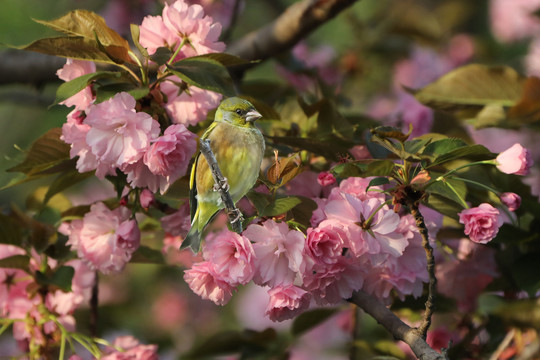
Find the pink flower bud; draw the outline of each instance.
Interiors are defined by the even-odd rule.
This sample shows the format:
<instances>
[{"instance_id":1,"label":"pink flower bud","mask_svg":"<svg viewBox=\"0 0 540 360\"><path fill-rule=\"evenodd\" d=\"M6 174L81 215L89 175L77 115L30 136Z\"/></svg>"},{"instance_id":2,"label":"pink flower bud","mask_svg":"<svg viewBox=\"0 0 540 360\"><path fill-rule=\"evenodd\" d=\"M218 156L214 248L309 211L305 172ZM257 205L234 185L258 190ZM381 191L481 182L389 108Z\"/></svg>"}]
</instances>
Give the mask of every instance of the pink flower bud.
<instances>
[{"instance_id":1,"label":"pink flower bud","mask_svg":"<svg viewBox=\"0 0 540 360\"><path fill-rule=\"evenodd\" d=\"M148 209L155 199L153 192L147 189L144 189L140 194L139 200L141 205L144 209Z\"/></svg>"},{"instance_id":2,"label":"pink flower bud","mask_svg":"<svg viewBox=\"0 0 540 360\"><path fill-rule=\"evenodd\" d=\"M428 182L431 178L427 170L422 170L411 180L411 184L415 184L420 185Z\"/></svg>"},{"instance_id":3,"label":"pink flower bud","mask_svg":"<svg viewBox=\"0 0 540 360\"><path fill-rule=\"evenodd\" d=\"M498 210L489 204L484 203L476 207L464 210L459 215L459 222L465 225L465 234L468 235L471 240L475 242L484 244L492 240L497 234L503 222L501 218Z\"/></svg>"},{"instance_id":4,"label":"pink flower bud","mask_svg":"<svg viewBox=\"0 0 540 360\"><path fill-rule=\"evenodd\" d=\"M324 171L320 173L319 174L317 178L318 183L322 186L328 186L333 184L336 183L336 179L335 179L334 175L329 172L325 171Z\"/></svg>"},{"instance_id":5,"label":"pink flower bud","mask_svg":"<svg viewBox=\"0 0 540 360\"><path fill-rule=\"evenodd\" d=\"M514 211L518 209L520 207L521 203L521 197L518 195L514 193L510 192L505 192L500 195L500 199L503 204L507 206L509 211Z\"/></svg>"},{"instance_id":6,"label":"pink flower bud","mask_svg":"<svg viewBox=\"0 0 540 360\"><path fill-rule=\"evenodd\" d=\"M497 163L497 168L502 172L509 174L524 175L528 175L530 167L534 164L530 154L528 150L518 143L513 145L513 146L499 154L496 159Z\"/></svg>"}]
</instances>

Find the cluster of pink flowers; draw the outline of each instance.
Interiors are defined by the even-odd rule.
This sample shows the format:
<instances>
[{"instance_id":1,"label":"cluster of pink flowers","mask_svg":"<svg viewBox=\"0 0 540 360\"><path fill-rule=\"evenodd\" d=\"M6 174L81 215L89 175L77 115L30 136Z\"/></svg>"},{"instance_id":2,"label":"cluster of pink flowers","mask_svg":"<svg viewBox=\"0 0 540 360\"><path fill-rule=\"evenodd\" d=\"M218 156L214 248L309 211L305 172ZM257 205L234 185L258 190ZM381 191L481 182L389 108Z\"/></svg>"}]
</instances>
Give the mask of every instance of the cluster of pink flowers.
<instances>
[{"instance_id":1,"label":"cluster of pink flowers","mask_svg":"<svg viewBox=\"0 0 540 360\"><path fill-rule=\"evenodd\" d=\"M174 62L188 57L216 52L224 52L225 44L218 41L221 31L221 24L213 22L211 16L205 16L203 7L197 4L189 5L184 0L179 0L170 5L165 4L162 15L145 17L140 28L140 44L147 49L150 55L154 54L158 48L163 47L169 48L173 53L177 52ZM179 88L181 81L177 76L170 76L161 85L161 90L166 96L165 108L173 122L186 125L193 125L205 119L209 110L218 106L222 96L217 93L189 86L189 91L185 91Z\"/></svg>"},{"instance_id":2,"label":"cluster of pink flowers","mask_svg":"<svg viewBox=\"0 0 540 360\"><path fill-rule=\"evenodd\" d=\"M56 334L59 330L57 325L52 319L48 320L42 308L45 307L46 311L54 315L59 322L69 331L73 331L75 327L75 319L72 314L78 306L90 298L90 289L94 281L94 272L79 259L67 261L64 265L73 267L75 269L70 292L63 292L62 290L48 291L44 297L40 296L35 290L40 286L35 282L34 278L24 271L16 268L0 268L0 317L7 319L14 319L13 336L23 350L27 352L29 344L44 345L46 341L45 336ZM59 265L57 261L49 258L46 264L42 264L43 258L32 250L29 266L32 273L45 268L50 269L57 269ZM0 244L0 259L18 255L26 255L26 250L13 245Z\"/></svg>"},{"instance_id":3,"label":"cluster of pink flowers","mask_svg":"<svg viewBox=\"0 0 540 360\"><path fill-rule=\"evenodd\" d=\"M102 201L92 205L89 212L85 214L84 218L74 220L69 224L65 224L61 229L69 238L68 244L90 268L99 270L104 273L117 272L122 270L140 244L140 231L136 220L131 218L131 211L122 205L111 211Z\"/></svg>"},{"instance_id":4,"label":"cluster of pink flowers","mask_svg":"<svg viewBox=\"0 0 540 360\"><path fill-rule=\"evenodd\" d=\"M366 191L370 179L348 178L332 189L327 199L319 199L319 206L312 219L312 227L307 229L307 233L290 229L286 223L267 220L259 224L252 224L240 235L227 231L211 238L203 253L206 261L195 265L184 274L186 280L195 293L222 306L229 300L237 285L247 283L252 279L256 285L270 287L268 292L270 299L265 313L272 321L279 321L292 318L309 307L312 301L320 305L335 304L350 297L355 290L363 289L384 301L389 300L391 289L402 298L406 295L420 296L423 284L428 280L424 250L421 245L421 238L411 215L398 215L385 203L386 199L379 186Z\"/></svg>"},{"instance_id":5,"label":"cluster of pink flowers","mask_svg":"<svg viewBox=\"0 0 540 360\"><path fill-rule=\"evenodd\" d=\"M71 146L71 158L78 156L77 169L81 172L96 170L96 176L103 178L107 175L116 175L117 169L125 173L132 187L148 188L153 192L165 192L171 184L186 173L188 164L196 149L196 135L192 133L182 124L176 124L168 127L160 137L160 124L145 112L136 112L136 100L129 93L121 92L103 103L91 104L85 109L75 110L68 116L68 120L62 129L62 139ZM69 66L77 66L76 62Z\"/></svg>"}]
</instances>

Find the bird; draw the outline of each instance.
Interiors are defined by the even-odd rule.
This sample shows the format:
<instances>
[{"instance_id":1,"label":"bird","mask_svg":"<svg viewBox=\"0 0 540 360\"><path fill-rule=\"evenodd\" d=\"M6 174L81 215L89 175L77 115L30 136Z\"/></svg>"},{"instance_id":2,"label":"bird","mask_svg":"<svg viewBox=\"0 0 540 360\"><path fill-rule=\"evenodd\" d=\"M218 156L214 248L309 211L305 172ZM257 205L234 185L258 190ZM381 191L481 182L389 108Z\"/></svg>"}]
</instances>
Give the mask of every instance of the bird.
<instances>
[{"instance_id":1,"label":"bird","mask_svg":"<svg viewBox=\"0 0 540 360\"><path fill-rule=\"evenodd\" d=\"M231 97L222 101L216 111L214 120L200 139L210 141L210 147L216 159L218 165L227 182L229 193L234 203L240 200L254 185L257 181L265 149L264 137L260 131L253 123L262 116L249 101L238 97ZM219 192L215 190L215 182L205 157L199 152L191 168L190 183L190 194L191 228L182 243L181 250L190 247L194 253L198 253L200 249L202 231L224 205Z\"/></svg>"}]
</instances>

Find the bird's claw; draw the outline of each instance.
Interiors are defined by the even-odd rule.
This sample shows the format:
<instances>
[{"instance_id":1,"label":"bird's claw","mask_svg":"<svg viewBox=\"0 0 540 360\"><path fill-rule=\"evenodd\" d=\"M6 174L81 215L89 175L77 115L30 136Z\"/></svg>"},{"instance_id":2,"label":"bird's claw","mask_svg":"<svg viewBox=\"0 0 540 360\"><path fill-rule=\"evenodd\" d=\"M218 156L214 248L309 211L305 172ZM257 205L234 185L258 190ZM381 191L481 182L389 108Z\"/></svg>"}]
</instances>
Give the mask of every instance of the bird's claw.
<instances>
[{"instance_id":1,"label":"bird's claw","mask_svg":"<svg viewBox=\"0 0 540 360\"><path fill-rule=\"evenodd\" d=\"M232 210L230 214L235 214L235 218L232 220L230 220L230 223L233 224L239 221L244 221L243 216L239 209L235 208L236 209Z\"/></svg>"},{"instance_id":2,"label":"bird's claw","mask_svg":"<svg viewBox=\"0 0 540 360\"><path fill-rule=\"evenodd\" d=\"M218 191L222 190L225 191L229 191L230 187L228 183L227 178L222 178L224 179L219 181L215 183L214 182L213 191Z\"/></svg>"}]
</instances>

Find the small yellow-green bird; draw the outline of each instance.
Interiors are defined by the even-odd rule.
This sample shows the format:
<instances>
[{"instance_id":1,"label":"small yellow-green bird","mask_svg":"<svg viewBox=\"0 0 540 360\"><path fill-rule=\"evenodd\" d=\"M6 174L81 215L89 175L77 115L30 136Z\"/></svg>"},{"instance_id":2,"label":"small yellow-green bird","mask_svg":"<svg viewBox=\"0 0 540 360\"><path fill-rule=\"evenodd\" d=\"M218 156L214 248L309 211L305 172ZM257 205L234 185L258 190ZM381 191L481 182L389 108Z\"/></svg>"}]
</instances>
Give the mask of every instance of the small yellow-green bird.
<instances>
[{"instance_id":1,"label":"small yellow-green bird","mask_svg":"<svg viewBox=\"0 0 540 360\"><path fill-rule=\"evenodd\" d=\"M210 147L216 158L219 167L229 186L229 192L234 203L240 200L253 186L257 180L265 148L264 138L254 122L262 116L249 101L236 97L232 97L223 101L217 109L213 123L209 127L201 138L210 140ZM219 192L214 190L214 180L205 157L199 153L192 167L190 179L190 188L191 228L183 242L181 248L191 247L194 252L199 252L202 231L220 209L225 208Z\"/></svg>"}]
</instances>

